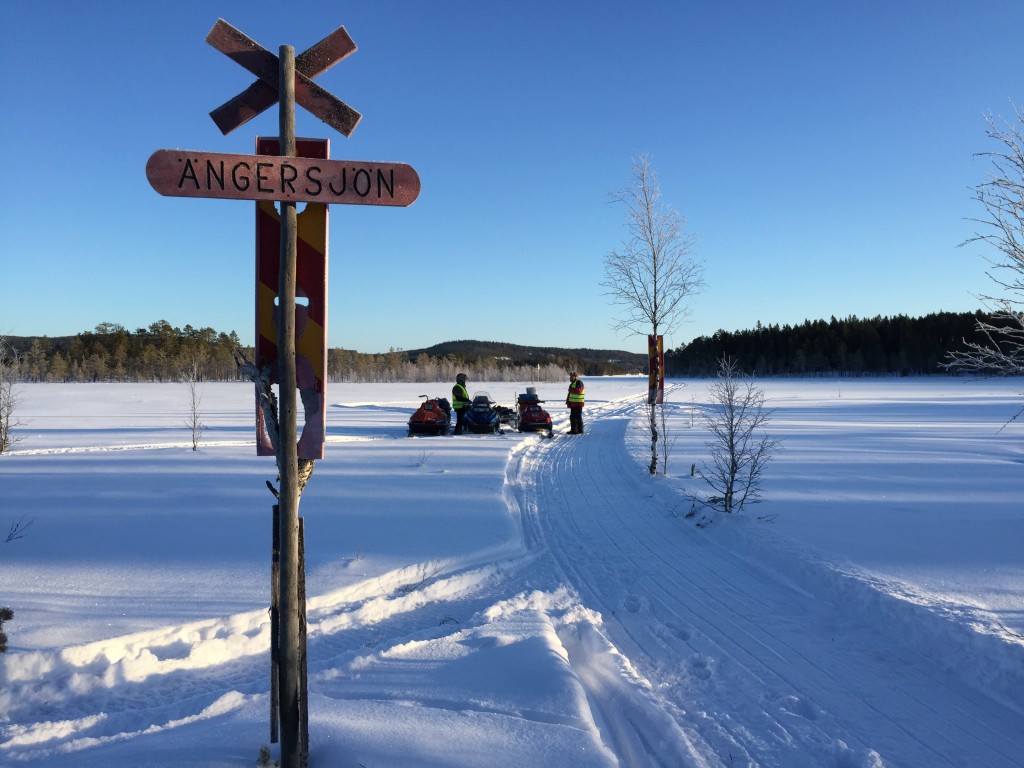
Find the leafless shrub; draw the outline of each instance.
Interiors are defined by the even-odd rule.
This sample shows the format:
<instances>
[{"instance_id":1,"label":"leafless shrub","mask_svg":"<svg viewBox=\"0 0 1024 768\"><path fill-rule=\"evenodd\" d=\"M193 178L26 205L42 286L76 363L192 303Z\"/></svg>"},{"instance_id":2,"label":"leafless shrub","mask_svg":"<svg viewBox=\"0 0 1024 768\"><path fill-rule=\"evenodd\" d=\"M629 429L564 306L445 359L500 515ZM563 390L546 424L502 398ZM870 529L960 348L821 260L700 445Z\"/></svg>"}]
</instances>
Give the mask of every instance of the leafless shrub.
<instances>
[{"instance_id":1,"label":"leafless shrub","mask_svg":"<svg viewBox=\"0 0 1024 768\"><path fill-rule=\"evenodd\" d=\"M205 427L201 420L202 389L201 384L201 361L196 357L192 357L190 363L179 373L179 381L187 387L189 401L189 408L186 420L186 425L189 429L191 434L192 450L197 451L200 440Z\"/></svg>"},{"instance_id":2,"label":"leafless shrub","mask_svg":"<svg viewBox=\"0 0 1024 768\"><path fill-rule=\"evenodd\" d=\"M710 463L702 463L696 473L712 490L712 495L702 500L706 504L727 513L740 512L746 504L760 502L759 490L764 468L780 444L761 431L771 418L771 411L766 408L763 390L755 387L751 378L741 373L733 359L724 357L719 360L719 370L716 382L710 387L710 404L705 414L705 423L713 437L706 445L710 452Z\"/></svg>"},{"instance_id":3,"label":"leafless shrub","mask_svg":"<svg viewBox=\"0 0 1024 768\"><path fill-rule=\"evenodd\" d=\"M19 360L17 353L4 337L0 337L0 453L7 451L15 444L25 439L25 435L15 434L14 430L25 425L15 417L21 402L21 398L17 387Z\"/></svg>"}]
</instances>

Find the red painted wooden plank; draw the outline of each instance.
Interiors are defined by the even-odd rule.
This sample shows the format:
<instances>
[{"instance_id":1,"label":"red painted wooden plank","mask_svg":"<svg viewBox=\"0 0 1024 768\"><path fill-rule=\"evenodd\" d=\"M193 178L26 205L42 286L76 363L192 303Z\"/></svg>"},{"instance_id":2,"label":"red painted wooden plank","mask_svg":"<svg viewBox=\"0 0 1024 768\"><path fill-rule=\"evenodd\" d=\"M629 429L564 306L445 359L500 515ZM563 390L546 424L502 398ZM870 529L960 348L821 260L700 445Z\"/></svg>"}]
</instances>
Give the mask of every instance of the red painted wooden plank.
<instances>
[{"instance_id":1,"label":"red painted wooden plank","mask_svg":"<svg viewBox=\"0 0 1024 768\"><path fill-rule=\"evenodd\" d=\"M278 99L277 91L262 80L257 80L245 90L210 113L215 123L224 135L239 127L275 104ZM325 38L297 56L295 63L296 71L310 78L314 78L357 50L357 46L348 34L345 27L340 27Z\"/></svg>"},{"instance_id":2,"label":"red painted wooden plank","mask_svg":"<svg viewBox=\"0 0 1024 768\"><path fill-rule=\"evenodd\" d=\"M273 93L273 103L277 101L279 90L279 68L278 57L223 20L218 20L205 39L209 44L258 77ZM296 66L295 101L345 136L349 136L361 119L361 114L315 83ZM210 114L225 135L264 110L258 107L268 96L259 96L265 89L252 85L243 92ZM347 47L346 40L355 48L347 34L337 34L337 30L315 46L310 58L310 62L316 62L325 69L342 58Z\"/></svg>"},{"instance_id":3,"label":"red painted wooden plank","mask_svg":"<svg viewBox=\"0 0 1024 768\"><path fill-rule=\"evenodd\" d=\"M147 179L158 193L169 196L253 200L278 200L316 203L391 206L408 206L417 198L420 190L420 180L415 170L407 164L200 152L188 150L157 150L149 159L146 168Z\"/></svg>"}]
</instances>

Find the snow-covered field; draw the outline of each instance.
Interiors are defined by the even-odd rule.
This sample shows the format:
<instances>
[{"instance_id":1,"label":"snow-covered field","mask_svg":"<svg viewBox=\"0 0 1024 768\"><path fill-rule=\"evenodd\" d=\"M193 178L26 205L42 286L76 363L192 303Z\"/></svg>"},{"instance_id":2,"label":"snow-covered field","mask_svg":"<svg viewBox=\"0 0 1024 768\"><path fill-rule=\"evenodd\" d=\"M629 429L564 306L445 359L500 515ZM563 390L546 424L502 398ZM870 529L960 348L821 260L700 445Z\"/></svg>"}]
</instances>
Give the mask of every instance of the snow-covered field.
<instances>
[{"instance_id":1,"label":"snow-covered field","mask_svg":"<svg viewBox=\"0 0 1024 768\"><path fill-rule=\"evenodd\" d=\"M766 471L765 502L729 518L691 508L685 492L702 490L689 468L707 454L699 413L708 382L675 382L669 392L671 454L668 478L647 476L642 378L587 379L586 435L406 438L406 423L421 393L446 395L451 385L332 385L327 451L303 497L309 601L310 766L336 768L434 767L779 766L786 768L970 768L1024 766L1024 418L999 431L1020 408L1022 380L968 382L950 379L763 381L783 448ZM0 604L13 607L9 653L0 658L0 765L100 766L252 766L269 738L269 586L273 460L254 456L252 395L248 385L205 384L201 450L190 451L185 386L170 385L23 385L19 418L24 439L0 459L0 537L21 521L23 537L0 545ZM561 434L568 428L563 384L539 384ZM508 406L522 385L470 383Z\"/></svg>"}]
</instances>

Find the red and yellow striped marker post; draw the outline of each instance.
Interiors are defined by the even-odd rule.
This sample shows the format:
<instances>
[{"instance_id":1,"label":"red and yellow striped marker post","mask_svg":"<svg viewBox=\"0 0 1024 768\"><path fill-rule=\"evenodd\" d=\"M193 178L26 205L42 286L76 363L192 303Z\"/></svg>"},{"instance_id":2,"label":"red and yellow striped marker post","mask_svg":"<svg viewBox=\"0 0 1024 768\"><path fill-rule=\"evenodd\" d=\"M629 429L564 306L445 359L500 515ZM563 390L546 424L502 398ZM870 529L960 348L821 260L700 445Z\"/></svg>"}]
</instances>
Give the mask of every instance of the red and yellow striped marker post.
<instances>
[{"instance_id":1,"label":"red and yellow striped marker post","mask_svg":"<svg viewBox=\"0 0 1024 768\"><path fill-rule=\"evenodd\" d=\"M298 458L318 460L324 458L326 413L328 233L328 204L308 202L305 209L297 215L297 258L296 295L300 298L295 305L295 346L297 386L304 414L304 421L298 443ZM257 201L256 206L256 337L255 360L258 369L269 368L272 383L277 383L278 357L277 332L277 301L280 252L280 217L272 201ZM296 139L297 156L327 160L329 155L329 141L325 139ZM262 407L257 397L256 407L257 455L276 455L265 429ZM278 155L279 140L275 137L258 137L256 155Z\"/></svg>"}]
</instances>

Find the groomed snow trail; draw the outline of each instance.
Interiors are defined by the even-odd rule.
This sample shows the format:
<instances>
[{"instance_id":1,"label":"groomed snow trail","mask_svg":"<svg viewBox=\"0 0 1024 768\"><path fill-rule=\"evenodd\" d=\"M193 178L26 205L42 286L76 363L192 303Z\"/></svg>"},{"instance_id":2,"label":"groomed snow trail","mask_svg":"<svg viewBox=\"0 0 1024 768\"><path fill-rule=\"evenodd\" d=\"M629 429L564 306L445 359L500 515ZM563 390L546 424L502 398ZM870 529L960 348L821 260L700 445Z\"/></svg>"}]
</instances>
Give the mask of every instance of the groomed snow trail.
<instances>
[{"instance_id":1,"label":"groomed snow trail","mask_svg":"<svg viewBox=\"0 0 1024 768\"><path fill-rule=\"evenodd\" d=\"M674 725L642 721L653 709L636 718L606 678L591 675L583 644L565 641L570 660L585 686L604 737L625 765L694 766L698 765L860 768L1007 768L1024 765L1024 715L974 688L920 652L889 626L879 626L878 612L863 615L761 559L745 557L731 518L698 529L681 514L691 506L678 493L648 476L626 449L628 423L643 408L633 400L587 405L587 435L537 442L518 454L514 477L529 542L548 551L568 585L579 593L582 604L603 616L602 631L638 674ZM673 731L675 746L657 743L657 732ZM868 590L868 583L846 587Z\"/></svg>"},{"instance_id":2,"label":"groomed snow trail","mask_svg":"<svg viewBox=\"0 0 1024 768\"><path fill-rule=\"evenodd\" d=\"M309 617L312 765L416 765L440 768L518 765L587 768L1022 768L1024 758L1024 645L972 629L970 615L932 609L894 585L842 566L779 537L749 515L719 517L702 529L684 516L691 504L664 478L650 478L633 447L645 407L633 398L588 404L584 437L506 435L418 442L406 440L401 422L392 431L402 439L371 441L380 453L354 461L369 468L344 476L340 457L320 470L318 489L345 510L355 487L395 489L394 521L409 507L422 517L422 479L464 484L466 457L491 451L475 501L459 512L482 513L498 533L453 558L415 559L310 596ZM9 654L0 663L0 765L94 766L249 765L266 734L269 626L265 609L185 621L69 647ZM168 460L130 457L149 471ZM565 412L556 408L556 429L565 431ZM433 445L451 452L430 458Z\"/></svg>"}]
</instances>

